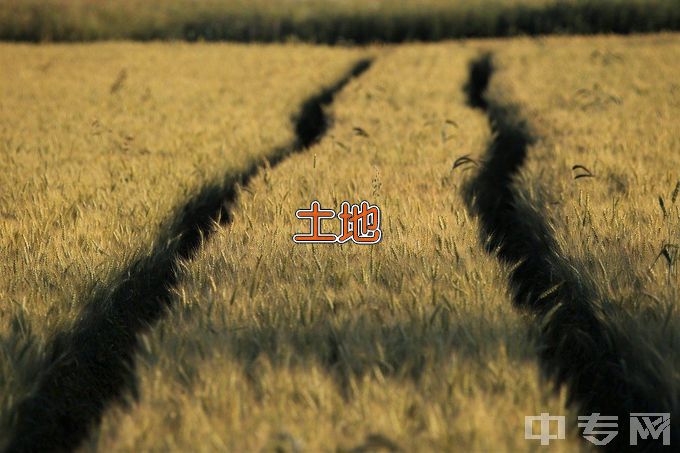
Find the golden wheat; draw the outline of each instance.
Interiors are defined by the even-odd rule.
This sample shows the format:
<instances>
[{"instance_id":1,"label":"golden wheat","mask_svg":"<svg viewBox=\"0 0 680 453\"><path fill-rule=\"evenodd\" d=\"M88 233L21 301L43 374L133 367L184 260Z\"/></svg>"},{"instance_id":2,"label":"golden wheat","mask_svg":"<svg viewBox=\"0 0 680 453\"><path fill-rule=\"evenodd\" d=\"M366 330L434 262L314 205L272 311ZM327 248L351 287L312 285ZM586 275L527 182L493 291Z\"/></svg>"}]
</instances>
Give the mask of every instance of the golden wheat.
<instances>
[{"instance_id":1,"label":"golden wheat","mask_svg":"<svg viewBox=\"0 0 680 453\"><path fill-rule=\"evenodd\" d=\"M141 398L129 411L114 409L106 416L101 429L91 439L88 448L129 450L182 449L249 451L278 448L323 451L401 447L406 450L523 449L528 445L524 439L524 416L547 410L565 413L564 400L541 381L528 322L513 309L506 284L506 272L483 250L476 221L468 216L460 191L474 165L452 166L463 154L478 160L489 136L485 116L465 106L464 84L474 49L458 44L431 46L408 46L382 51L370 71L343 91L332 108L335 121L325 140L258 177L241 196L231 226L220 230L187 268L185 279L177 290L176 310L144 339L144 349L138 356ZM383 209L383 239L377 246L293 244L291 236L307 227L293 215L316 198L326 208L338 209L341 202L367 200ZM575 447L574 432L562 448ZM339 226L329 222L327 227L338 232Z\"/></svg>"}]
</instances>

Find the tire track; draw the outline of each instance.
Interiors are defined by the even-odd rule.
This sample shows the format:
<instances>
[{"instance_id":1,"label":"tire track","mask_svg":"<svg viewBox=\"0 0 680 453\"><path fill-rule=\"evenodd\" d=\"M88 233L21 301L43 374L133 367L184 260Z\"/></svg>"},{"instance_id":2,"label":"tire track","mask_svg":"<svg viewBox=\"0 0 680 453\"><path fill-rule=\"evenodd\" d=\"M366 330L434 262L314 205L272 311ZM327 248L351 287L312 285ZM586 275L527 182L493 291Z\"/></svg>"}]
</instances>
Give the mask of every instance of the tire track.
<instances>
[{"instance_id":1,"label":"tire track","mask_svg":"<svg viewBox=\"0 0 680 453\"><path fill-rule=\"evenodd\" d=\"M248 184L263 166L274 167L291 154L303 151L321 139L329 127L329 120L323 108L332 103L336 94L354 78L359 76L371 66L373 60L361 59L341 79L305 101L293 119L296 137L290 145L275 149L266 159L251 161L243 172L225 175L223 183L207 185L181 208L168 233L157 239L151 254L137 260L114 281L97 291L87 302L73 329L58 333L50 345L44 361L40 365L41 377L33 393L17 405L13 418L14 429L6 451L71 450L77 448L92 428L98 424L105 409L128 391L138 397L135 379L134 358L139 336L163 316L172 303L172 289L178 282L177 265L179 261L192 259L204 241L212 234L214 223L227 224L231 222L231 211L237 196L237 188Z\"/></svg>"},{"instance_id":2,"label":"tire track","mask_svg":"<svg viewBox=\"0 0 680 453\"><path fill-rule=\"evenodd\" d=\"M618 416L619 434L604 448L609 451L629 450L629 414L633 412L671 412L671 420L675 416L672 392L660 378L653 373L653 367L637 365L651 358L636 356L627 342L625 334L609 321L602 307L608 305L597 293L594 283L563 257L546 221L532 209L513 186L515 177L527 157L527 148L534 141L527 124L515 106L499 104L484 97L494 70L492 55L486 54L470 64L469 79L465 87L469 105L484 110L489 120L494 134L481 169L465 189L465 197L469 211L480 219L487 251L511 267L509 277L514 293L514 304L536 314L537 332L543 370L557 385L566 384L570 403L575 404L580 415L595 413ZM660 441L641 442L636 451L662 448ZM678 445L678 429L671 431L671 445Z\"/></svg>"}]
</instances>

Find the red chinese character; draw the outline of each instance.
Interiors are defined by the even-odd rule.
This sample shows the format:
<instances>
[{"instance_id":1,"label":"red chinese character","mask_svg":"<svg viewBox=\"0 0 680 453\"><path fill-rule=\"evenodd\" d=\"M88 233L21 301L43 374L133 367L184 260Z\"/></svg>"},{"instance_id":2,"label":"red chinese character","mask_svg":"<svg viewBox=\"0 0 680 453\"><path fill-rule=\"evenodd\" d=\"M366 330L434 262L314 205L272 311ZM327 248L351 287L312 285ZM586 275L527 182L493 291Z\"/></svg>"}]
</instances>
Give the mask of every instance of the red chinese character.
<instances>
[{"instance_id":1,"label":"red chinese character","mask_svg":"<svg viewBox=\"0 0 680 453\"><path fill-rule=\"evenodd\" d=\"M335 212L330 209L320 209L320 205L318 201L313 201L309 210L300 209L296 211L296 217L300 219L310 218L311 234L296 234L292 237L294 241L300 243L319 243L336 242L336 235L332 234L321 234L321 222L324 218L329 219L335 217Z\"/></svg>"},{"instance_id":2,"label":"red chinese character","mask_svg":"<svg viewBox=\"0 0 680 453\"><path fill-rule=\"evenodd\" d=\"M341 211L338 215L341 221L341 234L336 240L340 243L344 243L351 239L354 242L358 244L374 244L379 242L381 238L380 221L380 209L376 206L371 205L366 201L361 201L361 207L357 205L351 205L346 201L341 204Z\"/></svg>"}]
</instances>

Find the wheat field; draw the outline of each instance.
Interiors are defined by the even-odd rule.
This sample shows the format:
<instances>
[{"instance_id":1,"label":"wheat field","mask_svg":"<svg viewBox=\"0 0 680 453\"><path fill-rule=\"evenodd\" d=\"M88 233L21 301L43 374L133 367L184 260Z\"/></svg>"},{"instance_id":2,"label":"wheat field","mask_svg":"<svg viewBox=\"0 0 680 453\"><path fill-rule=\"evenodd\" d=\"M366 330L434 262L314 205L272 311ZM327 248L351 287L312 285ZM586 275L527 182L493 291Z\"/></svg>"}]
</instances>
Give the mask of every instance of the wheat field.
<instances>
[{"instance_id":1,"label":"wheat field","mask_svg":"<svg viewBox=\"0 0 680 453\"><path fill-rule=\"evenodd\" d=\"M524 447L523 416L546 407L559 412L565 401L542 386L527 322L512 308L503 270L483 251L475 221L468 215L459 190L472 168L451 168L457 155L482 155L489 132L484 116L467 107L461 87L467 76L467 63L476 53L459 45L405 46L380 56L365 76L347 88L333 106L334 126L322 142L257 179L239 201L233 225L214 236L194 262L187 265L184 283L177 289L176 312L144 339L144 351L140 356L141 392L148 397L131 413L112 412L90 446L101 448L185 450L201 439L204 450L256 451L273 448L342 451L399 447L409 451L460 448L482 451L506 444L508 451ZM310 194L324 206L338 208L343 200L368 200L380 206L386 223L379 246L297 245L290 238L305 227L292 214L309 203Z\"/></svg>"},{"instance_id":2,"label":"wheat field","mask_svg":"<svg viewBox=\"0 0 680 453\"><path fill-rule=\"evenodd\" d=\"M670 412L675 443L680 401L679 327L680 135L679 35L516 38L334 48L302 44L106 43L62 45L0 44L0 267L0 408L0 450L53 449L93 451L543 451L538 441L525 439L525 417L545 412L567 416L566 437L550 444L550 451L593 451L577 425L577 415L598 411L626 418L630 411ZM381 208L382 241L375 244L296 244L291 238L309 227L294 214L315 200L330 210L365 200ZM627 420L610 449L629 450ZM326 231L340 232L339 218L322 222Z\"/></svg>"}]
</instances>

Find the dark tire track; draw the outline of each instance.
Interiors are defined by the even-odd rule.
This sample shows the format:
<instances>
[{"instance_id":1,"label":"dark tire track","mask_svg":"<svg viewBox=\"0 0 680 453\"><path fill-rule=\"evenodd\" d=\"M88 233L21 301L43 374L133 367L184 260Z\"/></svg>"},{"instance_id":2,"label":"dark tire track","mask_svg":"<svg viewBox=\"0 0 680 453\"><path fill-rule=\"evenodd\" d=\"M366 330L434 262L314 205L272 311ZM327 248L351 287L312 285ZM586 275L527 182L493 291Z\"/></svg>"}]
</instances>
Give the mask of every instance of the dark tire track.
<instances>
[{"instance_id":1,"label":"dark tire track","mask_svg":"<svg viewBox=\"0 0 680 453\"><path fill-rule=\"evenodd\" d=\"M194 257L202 242L211 235L215 223L228 224L231 220L230 212L237 198L237 186L246 186L265 164L272 168L290 155L304 150L321 139L330 125L324 109L351 80L365 72L373 61L365 58L356 63L344 77L305 101L293 119L296 138L290 145L275 149L265 160L252 160L243 172L225 175L223 183L206 186L180 209L168 233L157 240L151 253L137 260L120 275L119 279L97 290L87 302L73 329L56 335L40 368L42 372L35 392L18 404L13 417L14 428L7 450L13 452L50 450L65 451L77 448L92 428L100 422L103 412L113 401L122 401L122 396L128 392L138 396L134 364L134 357L140 335L163 316L172 303L172 289L178 282L177 262Z\"/></svg>"},{"instance_id":2,"label":"dark tire track","mask_svg":"<svg viewBox=\"0 0 680 453\"><path fill-rule=\"evenodd\" d=\"M465 87L469 105L483 110L488 116L494 136L480 171L464 190L469 211L480 219L487 251L511 266L510 279L516 305L535 314L543 370L555 384L566 384L570 403L575 404L579 415L589 415L594 412L618 416L619 433L605 449L609 451L633 450L629 443L629 412L671 412L671 421L676 415L672 392L663 381L654 374L652 366L638 365L649 358L635 356L627 345L625 335L608 322L594 284L560 255L559 248L545 220L527 205L513 185L515 177L526 159L528 147L533 141L529 128L516 107L498 104L484 96L494 70L492 56L487 54L470 64L469 80ZM661 448L660 441L646 442L642 440L635 450L655 450ZM671 432L671 446L679 444L677 424Z\"/></svg>"}]
</instances>

